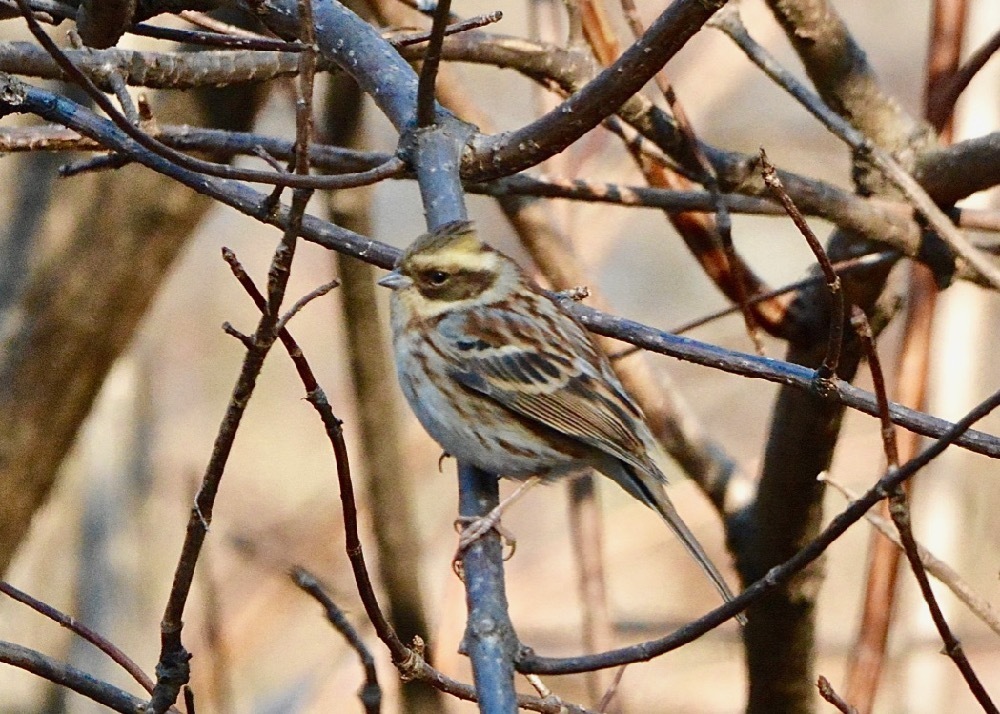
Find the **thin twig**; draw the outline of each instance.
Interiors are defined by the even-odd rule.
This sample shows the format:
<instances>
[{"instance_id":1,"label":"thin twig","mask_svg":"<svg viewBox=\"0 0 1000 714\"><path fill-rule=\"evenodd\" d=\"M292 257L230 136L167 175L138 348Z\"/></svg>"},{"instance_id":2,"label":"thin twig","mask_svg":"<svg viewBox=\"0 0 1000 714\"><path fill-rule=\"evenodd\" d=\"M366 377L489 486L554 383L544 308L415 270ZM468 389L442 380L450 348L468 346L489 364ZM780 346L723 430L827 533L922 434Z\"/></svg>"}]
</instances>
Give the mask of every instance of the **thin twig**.
<instances>
[{"instance_id":1,"label":"thin twig","mask_svg":"<svg viewBox=\"0 0 1000 714\"><path fill-rule=\"evenodd\" d=\"M889 512L897 528L902 546L937 629L944 644L944 651L953 661L965 680L970 690L984 711L990 714L1000 714L966 656L961 644L949 626L930 584L926 571L921 561L918 545L912 531L911 518L906 495L900 484L894 484L889 491ZM875 392L878 400L883 444L890 474L898 470L898 453L895 437L895 430L890 419L884 378L867 321L862 311L854 306L851 320L869 360Z\"/></svg>"},{"instance_id":2,"label":"thin twig","mask_svg":"<svg viewBox=\"0 0 1000 714\"><path fill-rule=\"evenodd\" d=\"M891 182L925 219L929 225L954 253L978 273L978 277L995 289L1000 289L1000 269L972 245L909 173L891 156L826 106L821 100L778 63L764 48L754 41L744 27L734 6L729 5L714 17L710 24L726 33L755 64L813 114L826 128L852 148L858 161L868 161Z\"/></svg>"},{"instance_id":3,"label":"thin twig","mask_svg":"<svg viewBox=\"0 0 1000 714\"><path fill-rule=\"evenodd\" d=\"M845 676L846 696L863 714L872 712L888 657L888 644L899 595L899 562L902 556L897 530L888 523L888 504L882 503L878 511L867 514L870 521L879 520L885 528L873 531L869 539L865 593L854 646L850 649ZM901 403L916 409L925 409L932 344L931 338L938 288L934 275L927 266L915 261L908 266L907 301L903 323L903 339L895 351L899 367L896 375L894 392ZM935 0L932 4L924 94L924 116L939 130L939 142L950 143L953 125L950 119L954 100L940 96L957 69L968 19L968 1ZM919 449L919 437L909 432L898 434L899 457L904 460L912 457ZM926 564L925 552L921 551L921 560Z\"/></svg>"},{"instance_id":4,"label":"thin twig","mask_svg":"<svg viewBox=\"0 0 1000 714\"><path fill-rule=\"evenodd\" d=\"M418 83L417 106L417 123L419 127L429 127L435 123L436 113L435 87L437 74L441 59L441 50L445 31L449 17L451 0L438 0L437 5L434 10L431 32L425 52Z\"/></svg>"},{"instance_id":5,"label":"thin twig","mask_svg":"<svg viewBox=\"0 0 1000 714\"><path fill-rule=\"evenodd\" d=\"M394 156L383 164L370 170L351 174L316 176L244 169L195 158L171 148L133 125L129 121L100 90L89 76L76 66L42 29L31 13L26 0L16 0L33 35L71 80L77 83L118 128L146 149L186 169L208 175L231 179L270 184L283 187L318 189L336 189L368 185L402 173L405 168L405 161Z\"/></svg>"},{"instance_id":6,"label":"thin twig","mask_svg":"<svg viewBox=\"0 0 1000 714\"><path fill-rule=\"evenodd\" d=\"M602 697L598 706L598 712L605 713L619 690L623 676L628 666L626 663L617 668L612 681Z\"/></svg>"},{"instance_id":7,"label":"thin twig","mask_svg":"<svg viewBox=\"0 0 1000 714\"><path fill-rule=\"evenodd\" d=\"M300 52L304 50L300 44L267 37L250 33L246 36L237 36L215 32L206 32L191 30L184 30L140 23L135 25L129 30L130 34L186 44L238 50Z\"/></svg>"},{"instance_id":8,"label":"thin twig","mask_svg":"<svg viewBox=\"0 0 1000 714\"><path fill-rule=\"evenodd\" d=\"M823 699L831 704L844 714L857 714L857 709L844 700L833 688L828 680L824 676L820 675L817 682L818 691Z\"/></svg>"},{"instance_id":9,"label":"thin twig","mask_svg":"<svg viewBox=\"0 0 1000 714\"><path fill-rule=\"evenodd\" d=\"M134 125L138 127L140 124L140 116L130 94L123 74L120 70L114 69L107 73L107 81L111 87L127 120Z\"/></svg>"},{"instance_id":10,"label":"thin twig","mask_svg":"<svg viewBox=\"0 0 1000 714\"><path fill-rule=\"evenodd\" d=\"M340 285L339 281L334 279L314 289L299 299L293 305L277 322L276 327L279 331L285 328L288 322L304 307L311 301L327 294Z\"/></svg>"},{"instance_id":11,"label":"thin twig","mask_svg":"<svg viewBox=\"0 0 1000 714\"><path fill-rule=\"evenodd\" d=\"M715 232L719 238L728 263L735 289L735 301L744 319L746 329L757 354L764 355L763 344L755 315L750 308L754 303L749 303L748 276L744 264L736 252L732 237L732 221L720 188L716 171L702 147L686 112L665 72L661 70L653 77L669 106L685 143L685 147L702 171L701 181L710 193L715 213ZM634 0L621 0L622 10L637 40L646 32Z\"/></svg>"},{"instance_id":12,"label":"thin twig","mask_svg":"<svg viewBox=\"0 0 1000 714\"><path fill-rule=\"evenodd\" d=\"M928 119L939 130L944 126L953 112L958 99L972 80L995 53L1000 52L1000 29L991 37L968 58L964 64L960 67L945 81L938 88L930 104L933 108L933 112L928 112Z\"/></svg>"},{"instance_id":13,"label":"thin twig","mask_svg":"<svg viewBox=\"0 0 1000 714\"><path fill-rule=\"evenodd\" d=\"M134 162L127 154L116 152L110 152L63 164L58 169L58 173L61 178L69 178L87 173L119 169Z\"/></svg>"},{"instance_id":14,"label":"thin twig","mask_svg":"<svg viewBox=\"0 0 1000 714\"><path fill-rule=\"evenodd\" d=\"M873 334L865 314L858 306L852 304L850 321L861 343L872 374L873 388L877 402L883 447L889 470L897 469L899 465L899 456L894 426L889 415L889 400L887 394L886 384L878 353L875 348Z\"/></svg>"},{"instance_id":15,"label":"thin twig","mask_svg":"<svg viewBox=\"0 0 1000 714\"><path fill-rule=\"evenodd\" d=\"M822 245L786 191L773 165L768 161L765 151L760 148L761 171L764 182L783 206L797 228L806 240L815 257L825 277L831 300L831 312L827 350L822 364L817 371L817 381L824 382L830 380L836 373L842 348L845 313L844 298L840 279Z\"/></svg>"},{"instance_id":16,"label":"thin twig","mask_svg":"<svg viewBox=\"0 0 1000 714\"><path fill-rule=\"evenodd\" d=\"M867 269L880 264L898 259L898 254L893 251L879 252L832 263L834 269L840 277L856 270ZM740 305L731 305L682 324L669 330L671 334L682 335L695 329L740 311ZM814 286L826 277L814 275L778 288L770 292L757 295L749 300L750 304L801 290L807 287ZM632 346L611 355L611 359L616 360L632 355L641 350L641 347Z\"/></svg>"},{"instance_id":17,"label":"thin twig","mask_svg":"<svg viewBox=\"0 0 1000 714\"><path fill-rule=\"evenodd\" d=\"M70 630L99 649L129 674L147 692L153 692L153 682L137 664L114 644L90 628L48 604L38 600L5 581L0 581L0 591L15 600L24 604L63 627Z\"/></svg>"},{"instance_id":18,"label":"thin twig","mask_svg":"<svg viewBox=\"0 0 1000 714\"><path fill-rule=\"evenodd\" d=\"M252 339L252 347L247 350L229 405L219 427L213 449L189 518L183 547L175 570L173 583L161 623L161 649L157 672L157 683L149 704L149 712L162 714L176 699L181 687L188 682L190 671L188 661L190 657L182 642L183 614L190 591L196 566L212 517L215 501L236 434L267 354L277 337L275 326L288 278L296 238L300 230L309 193L297 190L293 194L292 207L287 228L275 252L268 274L268 309L260 319Z\"/></svg>"},{"instance_id":19,"label":"thin twig","mask_svg":"<svg viewBox=\"0 0 1000 714\"><path fill-rule=\"evenodd\" d=\"M938 558L924 546L918 542L918 552L923 567L950 590L958 600L968 607L972 614L998 635L1000 635L1000 615L986 599L977 594L949 564ZM876 513L870 512L864 516L868 522L900 550L902 546L897 530L889 520ZM847 499L852 501L857 499L857 494L841 483L825 474L822 479Z\"/></svg>"},{"instance_id":20,"label":"thin twig","mask_svg":"<svg viewBox=\"0 0 1000 714\"><path fill-rule=\"evenodd\" d=\"M365 681L358 693L365 711L369 714L377 714L381 707L382 693L378 680L374 657L354 627L316 578L304 568L295 566L290 573L293 582L322 606L329 622L344 638L358 656L365 674Z\"/></svg>"},{"instance_id":21,"label":"thin twig","mask_svg":"<svg viewBox=\"0 0 1000 714\"><path fill-rule=\"evenodd\" d=\"M898 468L888 472L860 498L852 503L833 519L816 537L783 563L772 568L760 579L750 585L732 600L662 638L594 655L564 658L549 658L539 656L530 651L524 652L518 662L518 671L542 674L569 674L649 660L692 641L725 622L783 584L816 559L852 525L858 521L893 488L913 476L941 454L975 423L1000 406L1000 389L977 405L917 456Z\"/></svg>"},{"instance_id":22,"label":"thin twig","mask_svg":"<svg viewBox=\"0 0 1000 714\"><path fill-rule=\"evenodd\" d=\"M500 21L503 17L502 11L496 9L492 12L472 17L446 26L443 34L447 36L483 27ZM383 36L390 44L398 48L405 47L429 41L433 35L433 30L428 32L406 33L395 34L387 33Z\"/></svg>"},{"instance_id":23,"label":"thin twig","mask_svg":"<svg viewBox=\"0 0 1000 714\"><path fill-rule=\"evenodd\" d=\"M182 10L177 14L183 19L194 25L218 34L221 34L236 38L260 40L267 40L272 38L212 17L202 12L193 10Z\"/></svg>"}]
</instances>

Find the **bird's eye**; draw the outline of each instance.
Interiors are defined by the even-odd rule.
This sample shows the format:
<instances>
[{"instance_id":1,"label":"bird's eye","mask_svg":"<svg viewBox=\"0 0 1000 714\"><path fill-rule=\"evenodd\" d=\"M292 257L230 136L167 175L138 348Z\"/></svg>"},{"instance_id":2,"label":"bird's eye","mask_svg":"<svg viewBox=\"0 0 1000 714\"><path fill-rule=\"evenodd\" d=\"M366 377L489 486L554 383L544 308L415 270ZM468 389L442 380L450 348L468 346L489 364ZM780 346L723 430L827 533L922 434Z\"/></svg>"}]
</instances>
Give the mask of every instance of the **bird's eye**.
<instances>
[{"instance_id":1,"label":"bird's eye","mask_svg":"<svg viewBox=\"0 0 1000 714\"><path fill-rule=\"evenodd\" d=\"M444 284L450 277L448 273L438 270L432 270L427 273L427 279L432 285L439 286Z\"/></svg>"}]
</instances>

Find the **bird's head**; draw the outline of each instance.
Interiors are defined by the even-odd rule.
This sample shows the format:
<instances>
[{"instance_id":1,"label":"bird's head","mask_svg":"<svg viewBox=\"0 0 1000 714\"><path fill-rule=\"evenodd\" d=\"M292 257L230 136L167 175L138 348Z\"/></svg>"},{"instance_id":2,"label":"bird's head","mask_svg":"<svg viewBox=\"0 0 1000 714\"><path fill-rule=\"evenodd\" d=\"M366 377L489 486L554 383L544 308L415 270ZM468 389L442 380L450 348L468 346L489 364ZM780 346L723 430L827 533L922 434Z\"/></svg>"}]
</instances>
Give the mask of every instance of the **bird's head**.
<instances>
[{"instance_id":1,"label":"bird's head","mask_svg":"<svg viewBox=\"0 0 1000 714\"><path fill-rule=\"evenodd\" d=\"M517 288L521 279L520 270L513 261L479 240L471 223L463 221L446 224L435 231L419 236L402 254L394 270L380 280L379 284L395 291L397 298L422 317L430 317L447 311L495 302Z\"/></svg>"}]
</instances>

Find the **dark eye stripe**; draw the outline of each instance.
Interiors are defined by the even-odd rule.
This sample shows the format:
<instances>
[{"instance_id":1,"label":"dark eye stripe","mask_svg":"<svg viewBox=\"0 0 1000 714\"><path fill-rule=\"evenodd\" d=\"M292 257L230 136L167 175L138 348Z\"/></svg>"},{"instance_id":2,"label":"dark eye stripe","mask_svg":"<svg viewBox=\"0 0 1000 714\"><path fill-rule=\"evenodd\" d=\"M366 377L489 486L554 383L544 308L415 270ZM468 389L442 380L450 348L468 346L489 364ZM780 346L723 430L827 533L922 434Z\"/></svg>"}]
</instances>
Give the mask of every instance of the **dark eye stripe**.
<instances>
[{"instance_id":1,"label":"dark eye stripe","mask_svg":"<svg viewBox=\"0 0 1000 714\"><path fill-rule=\"evenodd\" d=\"M497 277L494 272L485 270L479 271L456 269L450 273L451 279L441 284L436 284L430 279L433 273L447 271L439 271L435 269L422 272L417 276L417 285L420 293L429 299L449 301L458 301L476 297L492 287Z\"/></svg>"}]
</instances>

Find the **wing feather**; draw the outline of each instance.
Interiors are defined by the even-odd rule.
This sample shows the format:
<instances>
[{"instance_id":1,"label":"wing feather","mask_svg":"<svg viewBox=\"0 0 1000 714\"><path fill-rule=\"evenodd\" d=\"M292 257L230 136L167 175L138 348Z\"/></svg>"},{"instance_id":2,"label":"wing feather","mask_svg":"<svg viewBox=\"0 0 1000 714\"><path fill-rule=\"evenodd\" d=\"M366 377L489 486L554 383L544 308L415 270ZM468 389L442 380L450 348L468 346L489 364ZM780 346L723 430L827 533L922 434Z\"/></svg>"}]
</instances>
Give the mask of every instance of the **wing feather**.
<instances>
[{"instance_id":1,"label":"wing feather","mask_svg":"<svg viewBox=\"0 0 1000 714\"><path fill-rule=\"evenodd\" d=\"M648 456L640 432L647 431L640 411L627 394L607 362L581 326L546 297L533 295L515 309L510 306L482 307L450 315L439 324L440 334L446 338L451 363L450 376L466 387L492 399L519 414L654 474L660 473Z\"/></svg>"}]
</instances>

